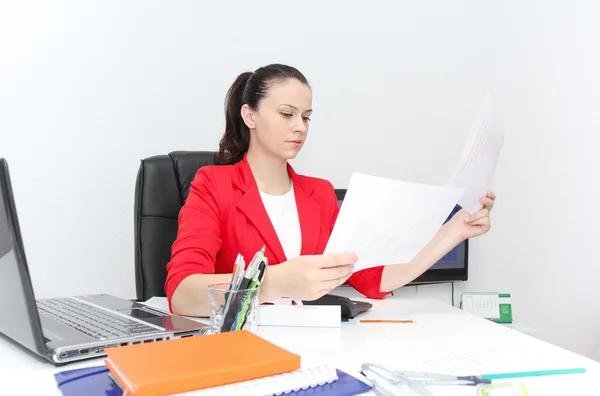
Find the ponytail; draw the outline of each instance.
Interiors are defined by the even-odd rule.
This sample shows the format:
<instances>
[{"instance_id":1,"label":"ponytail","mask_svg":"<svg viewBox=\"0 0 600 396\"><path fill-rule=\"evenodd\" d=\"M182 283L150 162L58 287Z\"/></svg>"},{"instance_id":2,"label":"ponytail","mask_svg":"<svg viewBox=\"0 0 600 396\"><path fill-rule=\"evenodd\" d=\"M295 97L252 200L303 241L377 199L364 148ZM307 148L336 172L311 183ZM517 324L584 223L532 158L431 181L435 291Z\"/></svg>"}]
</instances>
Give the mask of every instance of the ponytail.
<instances>
[{"instance_id":1,"label":"ponytail","mask_svg":"<svg viewBox=\"0 0 600 396\"><path fill-rule=\"evenodd\" d=\"M249 147L250 133L249 129L242 119L241 113L241 109L244 103L244 89L252 73L250 72L244 72L238 76L230 88L227 93L225 107L226 119L225 132L220 142L218 152L215 159L215 164L226 165L234 164L243 158Z\"/></svg>"},{"instance_id":2,"label":"ponytail","mask_svg":"<svg viewBox=\"0 0 600 396\"><path fill-rule=\"evenodd\" d=\"M222 165L229 165L234 164L242 160L249 147L250 137L250 132L241 115L241 109L244 103L254 109L258 109L259 103L267 94L270 84L275 81L281 81L290 78L294 78L307 85L309 84L303 74L295 68L290 66L279 64L271 64L260 68L253 72L244 72L238 76L228 91L226 96L225 107L226 119L225 132L219 143L219 150L215 157L215 164Z\"/></svg>"}]
</instances>

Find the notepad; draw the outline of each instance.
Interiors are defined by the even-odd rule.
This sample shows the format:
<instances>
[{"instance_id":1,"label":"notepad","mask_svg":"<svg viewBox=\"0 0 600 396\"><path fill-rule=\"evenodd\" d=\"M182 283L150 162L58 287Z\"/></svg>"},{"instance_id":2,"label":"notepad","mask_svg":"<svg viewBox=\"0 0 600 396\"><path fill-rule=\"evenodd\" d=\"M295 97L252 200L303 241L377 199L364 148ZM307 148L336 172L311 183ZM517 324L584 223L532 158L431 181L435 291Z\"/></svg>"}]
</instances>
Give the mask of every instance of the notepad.
<instances>
[{"instance_id":1,"label":"notepad","mask_svg":"<svg viewBox=\"0 0 600 396\"><path fill-rule=\"evenodd\" d=\"M224 385L290 372L301 368L300 356L286 350L252 333L245 330L151 343L105 349L108 357L105 363L121 386L132 396L141 396L163 394L173 394Z\"/></svg>"}]
</instances>

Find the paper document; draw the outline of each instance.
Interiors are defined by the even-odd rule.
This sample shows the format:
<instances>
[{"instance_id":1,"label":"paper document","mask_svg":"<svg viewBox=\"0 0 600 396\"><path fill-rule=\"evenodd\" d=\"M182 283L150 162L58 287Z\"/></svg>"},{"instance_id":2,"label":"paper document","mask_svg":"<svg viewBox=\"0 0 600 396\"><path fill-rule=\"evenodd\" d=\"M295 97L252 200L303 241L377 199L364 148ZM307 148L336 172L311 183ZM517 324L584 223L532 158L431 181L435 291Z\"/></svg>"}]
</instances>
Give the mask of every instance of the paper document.
<instances>
[{"instance_id":1,"label":"paper document","mask_svg":"<svg viewBox=\"0 0 600 396\"><path fill-rule=\"evenodd\" d=\"M455 187L418 184L367 175L360 173L353 173L342 205L324 253L341 253L348 252L357 254L358 261L355 265L354 272L364 269L383 265L409 263L429 242L440 228L455 206L464 189Z\"/></svg>"},{"instance_id":2,"label":"paper document","mask_svg":"<svg viewBox=\"0 0 600 396\"><path fill-rule=\"evenodd\" d=\"M491 98L486 95L479 113L467 138L459 163L446 183L447 186L462 187L466 189L464 194L457 203L471 215L483 207L478 199L484 196L490 188L502 146L504 141L503 130L494 111Z\"/></svg>"}]
</instances>

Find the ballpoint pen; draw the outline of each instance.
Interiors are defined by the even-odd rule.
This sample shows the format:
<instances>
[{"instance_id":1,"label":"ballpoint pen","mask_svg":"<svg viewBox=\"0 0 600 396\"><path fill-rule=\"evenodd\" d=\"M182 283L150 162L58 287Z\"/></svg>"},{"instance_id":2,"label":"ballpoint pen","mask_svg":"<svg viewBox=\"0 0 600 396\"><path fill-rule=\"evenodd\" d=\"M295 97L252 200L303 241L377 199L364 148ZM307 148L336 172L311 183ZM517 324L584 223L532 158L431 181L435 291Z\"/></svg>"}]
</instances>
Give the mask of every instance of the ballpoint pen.
<instances>
[{"instance_id":1,"label":"ballpoint pen","mask_svg":"<svg viewBox=\"0 0 600 396\"><path fill-rule=\"evenodd\" d=\"M263 246L260 251L256 253L247 268L239 286L239 290L243 290L247 289L249 285L260 265L262 261L266 259L264 253L266 246Z\"/></svg>"},{"instance_id":2,"label":"ballpoint pen","mask_svg":"<svg viewBox=\"0 0 600 396\"><path fill-rule=\"evenodd\" d=\"M231 283L230 282L229 288L229 292L225 296L225 303L226 305L231 291L236 289L239 282L240 277L243 276L244 271L243 260L242 255L238 253L235 260L234 265Z\"/></svg>"}]
</instances>

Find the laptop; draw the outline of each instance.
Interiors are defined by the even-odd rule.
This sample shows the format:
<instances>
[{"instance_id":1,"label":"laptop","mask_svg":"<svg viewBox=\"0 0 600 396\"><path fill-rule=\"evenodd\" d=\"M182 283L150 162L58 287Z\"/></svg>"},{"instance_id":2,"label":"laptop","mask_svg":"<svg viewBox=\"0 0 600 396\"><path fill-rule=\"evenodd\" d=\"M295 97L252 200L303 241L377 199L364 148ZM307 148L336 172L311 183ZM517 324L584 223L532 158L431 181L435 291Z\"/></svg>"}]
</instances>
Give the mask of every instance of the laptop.
<instances>
[{"instance_id":1,"label":"laptop","mask_svg":"<svg viewBox=\"0 0 600 396\"><path fill-rule=\"evenodd\" d=\"M0 333L41 357L57 365L104 356L106 348L174 339L206 334L209 326L191 319L159 311L140 303L105 294L85 295L61 298L35 299L19 226L9 173L7 161L0 157Z\"/></svg>"}]
</instances>

